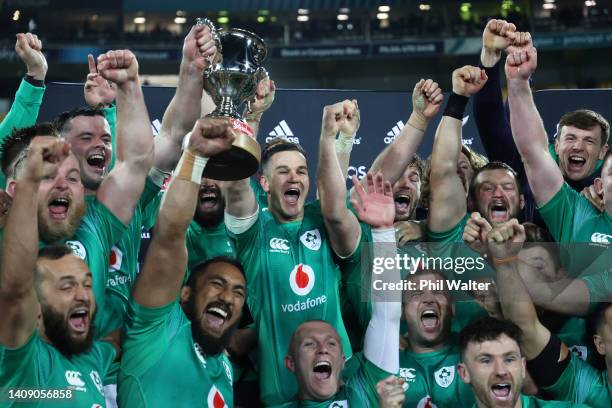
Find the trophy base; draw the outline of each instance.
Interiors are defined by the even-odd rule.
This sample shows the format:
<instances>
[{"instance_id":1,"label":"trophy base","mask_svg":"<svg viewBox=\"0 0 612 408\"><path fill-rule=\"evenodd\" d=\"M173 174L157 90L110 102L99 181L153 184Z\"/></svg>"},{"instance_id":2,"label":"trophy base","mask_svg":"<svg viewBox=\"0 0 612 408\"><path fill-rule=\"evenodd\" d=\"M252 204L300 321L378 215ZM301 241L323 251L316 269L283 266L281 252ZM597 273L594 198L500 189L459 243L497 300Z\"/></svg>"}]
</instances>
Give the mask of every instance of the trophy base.
<instances>
[{"instance_id":1,"label":"trophy base","mask_svg":"<svg viewBox=\"0 0 612 408\"><path fill-rule=\"evenodd\" d=\"M209 159L203 173L203 177L221 181L231 181L244 179L249 177L256 173L258 169L261 155L259 145L254 138L239 132L236 136L231 149L227 151L214 156Z\"/></svg>"}]
</instances>

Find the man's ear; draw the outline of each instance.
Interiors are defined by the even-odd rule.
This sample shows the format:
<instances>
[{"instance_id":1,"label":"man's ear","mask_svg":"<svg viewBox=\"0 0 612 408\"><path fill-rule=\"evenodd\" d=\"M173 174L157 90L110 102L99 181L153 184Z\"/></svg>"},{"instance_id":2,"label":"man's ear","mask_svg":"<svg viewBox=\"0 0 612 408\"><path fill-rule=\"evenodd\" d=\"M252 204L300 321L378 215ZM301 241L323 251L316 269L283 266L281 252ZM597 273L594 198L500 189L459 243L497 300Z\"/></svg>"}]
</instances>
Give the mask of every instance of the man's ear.
<instances>
[{"instance_id":1,"label":"man's ear","mask_svg":"<svg viewBox=\"0 0 612 408\"><path fill-rule=\"evenodd\" d=\"M598 158L599 160L603 160L607 152L609 147L608 144L605 144L603 145Z\"/></svg>"},{"instance_id":2,"label":"man's ear","mask_svg":"<svg viewBox=\"0 0 612 408\"><path fill-rule=\"evenodd\" d=\"M288 355L286 355L284 360L286 368L292 372L295 372L295 363L292 356Z\"/></svg>"},{"instance_id":3,"label":"man's ear","mask_svg":"<svg viewBox=\"0 0 612 408\"><path fill-rule=\"evenodd\" d=\"M16 184L17 184L15 180L9 180L7 184L5 190L10 197L13 198L15 194L15 190Z\"/></svg>"},{"instance_id":4,"label":"man's ear","mask_svg":"<svg viewBox=\"0 0 612 408\"><path fill-rule=\"evenodd\" d=\"M521 194L519 198L519 206L520 210L523 210L525 205L525 199L523 194Z\"/></svg>"},{"instance_id":5,"label":"man's ear","mask_svg":"<svg viewBox=\"0 0 612 408\"><path fill-rule=\"evenodd\" d=\"M469 384L470 384L471 381L469 373L467 369L463 363L458 363L457 368L458 372L464 383Z\"/></svg>"},{"instance_id":6,"label":"man's ear","mask_svg":"<svg viewBox=\"0 0 612 408\"><path fill-rule=\"evenodd\" d=\"M259 182L263 190L267 193L271 192L270 191L270 189L268 181L266 176L265 175L261 175L259 179Z\"/></svg>"},{"instance_id":7,"label":"man's ear","mask_svg":"<svg viewBox=\"0 0 612 408\"><path fill-rule=\"evenodd\" d=\"M598 177L594 181L595 192L599 195L603 195L603 184L602 179Z\"/></svg>"},{"instance_id":8,"label":"man's ear","mask_svg":"<svg viewBox=\"0 0 612 408\"><path fill-rule=\"evenodd\" d=\"M595 347L598 353L605 356L606 352L605 347L605 343L602 338L601 335L595 334L593 337Z\"/></svg>"},{"instance_id":9,"label":"man's ear","mask_svg":"<svg viewBox=\"0 0 612 408\"><path fill-rule=\"evenodd\" d=\"M559 141L561 133L561 131L560 129L557 135L557 136L554 141L554 150L558 157L559 153Z\"/></svg>"},{"instance_id":10,"label":"man's ear","mask_svg":"<svg viewBox=\"0 0 612 408\"><path fill-rule=\"evenodd\" d=\"M526 377L527 372L526 365L526 359L525 357L521 357L521 371L522 379L524 380Z\"/></svg>"},{"instance_id":11,"label":"man's ear","mask_svg":"<svg viewBox=\"0 0 612 408\"><path fill-rule=\"evenodd\" d=\"M181 304L184 304L188 301L191 294L191 289L189 286L185 286L181 289L180 296L180 300Z\"/></svg>"}]
</instances>

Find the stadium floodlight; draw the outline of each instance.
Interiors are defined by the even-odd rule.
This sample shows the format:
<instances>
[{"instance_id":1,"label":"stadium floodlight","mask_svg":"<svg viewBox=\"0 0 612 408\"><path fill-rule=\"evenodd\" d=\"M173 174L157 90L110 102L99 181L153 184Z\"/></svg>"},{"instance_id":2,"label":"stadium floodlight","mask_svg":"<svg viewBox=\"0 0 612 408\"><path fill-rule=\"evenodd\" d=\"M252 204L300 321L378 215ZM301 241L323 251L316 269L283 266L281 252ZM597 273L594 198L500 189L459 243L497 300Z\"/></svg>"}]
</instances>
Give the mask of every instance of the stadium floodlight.
<instances>
[{"instance_id":1,"label":"stadium floodlight","mask_svg":"<svg viewBox=\"0 0 612 408\"><path fill-rule=\"evenodd\" d=\"M297 9L299 10L297 11L299 15L305 15L309 14L309 10L308 9L300 8L301 9Z\"/></svg>"},{"instance_id":2,"label":"stadium floodlight","mask_svg":"<svg viewBox=\"0 0 612 408\"><path fill-rule=\"evenodd\" d=\"M18 21L20 18L20 10L15 10L15 11L12 18L13 21Z\"/></svg>"},{"instance_id":3,"label":"stadium floodlight","mask_svg":"<svg viewBox=\"0 0 612 408\"><path fill-rule=\"evenodd\" d=\"M584 3L586 7L592 7L597 5L596 1L594 0L586 0Z\"/></svg>"},{"instance_id":4,"label":"stadium floodlight","mask_svg":"<svg viewBox=\"0 0 612 408\"><path fill-rule=\"evenodd\" d=\"M391 9L390 6L386 5L380 5L382 6L378 6L378 12L383 13L388 13L390 10Z\"/></svg>"},{"instance_id":5,"label":"stadium floodlight","mask_svg":"<svg viewBox=\"0 0 612 408\"><path fill-rule=\"evenodd\" d=\"M340 21L345 21L349 19L349 16L346 14L338 14L337 16L337 20Z\"/></svg>"},{"instance_id":6,"label":"stadium floodlight","mask_svg":"<svg viewBox=\"0 0 612 408\"><path fill-rule=\"evenodd\" d=\"M556 8L556 5L553 3L544 3L542 7L547 10L551 10Z\"/></svg>"},{"instance_id":7,"label":"stadium floodlight","mask_svg":"<svg viewBox=\"0 0 612 408\"><path fill-rule=\"evenodd\" d=\"M257 22L260 23L264 23L266 21L266 17L264 16L258 16L257 18Z\"/></svg>"},{"instance_id":8,"label":"stadium floodlight","mask_svg":"<svg viewBox=\"0 0 612 408\"><path fill-rule=\"evenodd\" d=\"M419 4L419 9L422 11L427 11L431 10L431 6L430 4L426 4L422 3L423 4Z\"/></svg>"},{"instance_id":9,"label":"stadium floodlight","mask_svg":"<svg viewBox=\"0 0 612 408\"><path fill-rule=\"evenodd\" d=\"M309 16L307 15L298 15L297 17L297 21L301 22L305 22L309 21Z\"/></svg>"},{"instance_id":10,"label":"stadium floodlight","mask_svg":"<svg viewBox=\"0 0 612 408\"><path fill-rule=\"evenodd\" d=\"M378 20L384 20L389 18L389 14L387 13L377 13L376 17L377 17Z\"/></svg>"},{"instance_id":11,"label":"stadium floodlight","mask_svg":"<svg viewBox=\"0 0 612 408\"><path fill-rule=\"evenodd\" d=\"M345 7L341 8L339 10L340 15L341 14L348 14L350 11L350 9Z\"/></svg>"},{"instance_id":12,"label":"stadium floodlight","mask_svg":"<svg viewBox=\"0 0 612 408\"><path fill-rule=\"evenodd\" d=\"M138 16L133 19L133 22L136 24L142 24L146 23L146 18L143 16Z\"/></svg>"},{"instance_id":13,"label":"stadium floodlight","mask_svg":"<svg viewBox=\"0 0 612 408\"><path fill-rule=\"evenodd\" d=\"M185 24L186 22L186 18L181 16L178 16L174 18L174 23L177 24Z\"/></svg>"},{"instance_id":14,"label":"stadium floodlight","mask_svg":"<svg viewBox=\"0 0 612 408\"><path fill-rule=\"evenodd\" d=\"M229 17L225 16L221 16L217 18L217 22L220 24L225 24L229 23Z\"/></svg>"},{"instance_id":15,"label":"stadium floodlight","mask_svg":"<svg viewBox=\"0 0 612 408\"><path fill-rule=\"evenodd\" d=\"M553 3L556 1L554 0L544 0L544 3Z\"/></svg>"}]
</instances>

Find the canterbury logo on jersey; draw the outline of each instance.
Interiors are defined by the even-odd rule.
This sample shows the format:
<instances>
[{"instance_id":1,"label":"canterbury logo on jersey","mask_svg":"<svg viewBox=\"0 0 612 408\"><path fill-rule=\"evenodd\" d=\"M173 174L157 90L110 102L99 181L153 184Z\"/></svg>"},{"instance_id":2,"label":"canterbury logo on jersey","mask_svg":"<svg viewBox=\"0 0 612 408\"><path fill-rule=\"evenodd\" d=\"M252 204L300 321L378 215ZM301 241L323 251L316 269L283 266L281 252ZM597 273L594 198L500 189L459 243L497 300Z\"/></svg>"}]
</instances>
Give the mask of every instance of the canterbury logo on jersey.
<instances>
[{"instance_id":1,"label":"canterbury logo on jersey","mask_svg":"<svg viewBox=\"0 0 612 408\"><path fill-rule=\"evenodd\" d=\"M591 241L595 243L611 243L612 241L612 235L601 233L595 232L597 233L593 233L591 237Z\"/></svg>"},{"instance_id":2,"label":"canterbury logo on jersey","mask_svg":"<svg viewBox=\"0 0 612 408\"><path fill-rule=\"evenodd\" d=\"M280 137L289 141L293 143L300 143L299 138L294 136L294 134L290 128L285 120L281 120L277 126L269 133L269 137L267 137L265 141L268 142L276 137Z\"/></svg>"},{"instance_id":3,"label":"canterbury logo on jersey","mask_svg":"<svg viewBox=\"0 0 612 408\"><path fill-rule=\"evenodd\" d=\"M269 247L270 245L271 252L281 253L285 253L288 254L290 249L288 240L279 238L271 238L269 242Z\"/></svg>"},{"instance_id":4,"label":"canterbury logo on jersey","mask_svg":"<svg viewBox=\"0 0 612 408\"><path fill-rule=\"evenodd\" d=\"M414 382L416 378L416 369L412 368L400 368L399 372L399 376L405 380L410 382Z\"/></svg>"},{"instance_id":5,"label":"canterbury logo on jersey","mask_svg":"<svg viewBox=\"0 0 612 408\"><path fill-rule=\"evenodd\" d=\"M85 387L84 389L85 383L81 378L82 374L78 371L73 371L69 370L65 372L65 377L69 385L73 387L73 389L80 391L86 391Z\"/></svg>"},{"instance_id":6,"label":"canterbury logo on jersey","mask_svg":"<svg viewBox=\"0 0 612 408\"><path fill-rule=\"evenodd\" d=\"M348 402L347 400L343 400L341 401L335 401L331 403L328 407L329 408L347 408L349 407Z\"/></svg>"},{"instance_id":7,"label":"canterbury logo on jersey","mask_svg":"<svg viewBox=\"0 0 612 408\"><path fill-rule=\"evenodd\" d=\"M228 408L228 405L227 405L223 396L216 386L213 385L210 390L208 396L207 400L208 404L208 408Z\"/></svg>"},{"instance_id":8,"label":"canterbury logo on jersey","mask_svg":"<svg viewBox=\"0 0 612 408\"><path fill-rule=\"evenodd\" d=\"M158 134L161 129L161 122L158 120L160 119L155 119L155 120L151 122L151 127L153 135L155 136Z\"/></svg>"}]
</instances>

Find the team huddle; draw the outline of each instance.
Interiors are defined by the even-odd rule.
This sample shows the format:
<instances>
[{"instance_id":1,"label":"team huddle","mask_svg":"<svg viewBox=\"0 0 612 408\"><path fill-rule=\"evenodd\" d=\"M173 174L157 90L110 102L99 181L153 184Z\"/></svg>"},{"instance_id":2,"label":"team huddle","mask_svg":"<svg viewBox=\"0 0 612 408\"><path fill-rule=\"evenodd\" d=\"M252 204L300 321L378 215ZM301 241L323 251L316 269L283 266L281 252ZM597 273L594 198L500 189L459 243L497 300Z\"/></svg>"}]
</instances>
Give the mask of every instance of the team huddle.
<instances>
[{"instance_id":1,"label":"team huddle","mask_svg":"<svg viewBox=\"0 0 612 408\"><path fill-rule=\"evenodd\" d=\"M0 271L0 406L166 407L473 407L612 407L612 153L608 152L609 122L598 113L584 108L560 117L558 133L550 143L535 104L529 82L538 65L530 34L503 20L490 20L484 29L480 64L454 70L448 97L433 79L420 79L413 89L411 114L400 134L375 159L365 177L346 187L351 150L361 119L357 100L346 100L323 108L315 186L310 186L309 161L301 145L277 137L263 146L259 174L244 180L218 181L203 176L209 159L230 150L237 132L226 118L205 116L215 107L203 88L203 73L218 52L208 26L194 26L185 39L176 93L166 109L159 134L154 138L133 52L118 49L89 59L89 72L84 88L85 105L61 114L51 123L37 123L47 69L41 41L32 33L18 34L15 49L27 69L10 112L0 124L2 183L0 225L2 244ZM258 83L256 98L246 107L245 120L256 136L263 114L274 102L275 82L267 78ZM462 144L462 118L470 97L486 158ZM424 161L416 153L440 107L443 115L436 131L431 157ZM500 76L508 82L507 106L503 103ZM142 231L152 231L148 247L141 246ZM389 260L416 259L408 268ZM309 191L316 190L317 200L308 200ZM451 260L448 268L436 259Z\"/></svg>"}]
</instances>

